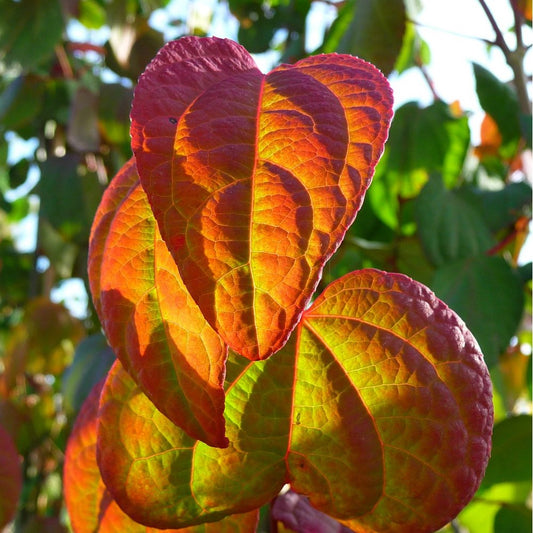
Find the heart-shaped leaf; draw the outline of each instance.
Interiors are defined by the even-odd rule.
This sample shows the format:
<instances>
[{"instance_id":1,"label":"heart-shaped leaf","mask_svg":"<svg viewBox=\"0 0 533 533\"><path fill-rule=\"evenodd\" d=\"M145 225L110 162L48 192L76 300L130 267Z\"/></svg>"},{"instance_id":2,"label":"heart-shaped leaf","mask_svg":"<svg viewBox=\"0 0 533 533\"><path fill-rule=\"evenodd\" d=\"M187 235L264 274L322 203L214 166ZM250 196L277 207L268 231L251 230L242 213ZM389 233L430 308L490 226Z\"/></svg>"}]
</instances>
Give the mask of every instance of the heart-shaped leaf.
<instances>
[{"instance_id":1,"label":"heart-shaped leaf","mask_svg":"<svg viewBox=\"0 0 533 533\"><path fill-rule=\"evenodd\" d=\"M96 458L97 422L99 399L103 384L103 381L94 387L84 403L69 438L65 456L64 479L65 500L72 528L77 533L92 533L96 531L100 533L156 533L162 530L147 527L136 522L123 512L107 490L101 478ZM241 515L230 516L214 524L208 524L179 530L179 533L215 533L219 532L236 533L247 533L254 530L258 519L258 510ZM169 533L177 533L177 530L165 530Z\"/></svg>"},{"instance_id":2,"label":"heart-shaped leaf","mask_svg":"<svg viewBox=\"0 0 533 533\"><path fill-rule=\"evenodd\" d=\"M292 416L300 423L293 426L291 447L288 461L294 477L292 484L295 490L309 495L311 503L320 510L343 519L348 526L356 530L433 531L447 522L471 499L483 476L490 452L493 415L490 377L476 341L459 317L424 286L402 275L367 270L349 274L330 285L305 314L300 335L300 362ZM364 486L364 490L354 490L349 499L345 497L345 487ZM319 484L325 489L316 496L308 492ZM312 445L309 436L321 434Z\"/></svg>"},{"instance_id":3,"label":"heart-shaped leaf","mask_svg":"<svg viewBox=\"0 0 533 533\"><path fill-rule=\"evenodd\" d=\"M234 448L228 449L221 455L233 459L225 466L216 463L219 448L212 448L191 438L161 414L141 391L120 364L115 364L110 371L102 393L99 416L97 457L104 482L118 504L136 521L157 528L187 527L206 522L217 521L228 515L253 510L275 496L281 487L279 480L284 470L283 460L278 459L284 447L276 448L272 438L273 451L258 457L253 454L245 466L242 461L243 452L239 456ZM258 433L253 431L241 436L241 442L253 450ZM264 441L268 438L268 432L260 420L265 408L255 414L257 426ZM268 456L274 457L276 462L275 475L264 476L271 467ZM228 429L234 429L233 437L237 439L238 431L230 421ZM240 479L235 478L236 467L240 472ZM191 466L200 461L198 468ZM247 501L243 504L243 491ZM250 493L255 489L259 491L255 494ZM216 468L211 474L210 468ZM278 484L272 487L272 481Z\"/></svg>"},{"instance_id":4,"label":"heart-shaped leaf","mask_svg":"<svg viewBox=\"0 0 533 533\"><path fill-rule=\"evenodd\" d=\"M142 389L163 413L191 435L214 446L225 446L227 441L224 436L224 395L223 386L227 348L208 324L182 283L178 270L161 237L142 188L132 159L121 170L106 191L94 222L90 244L89 276L95 305L108 340L118 357Z\"/></svg>"},{"instance_id":5,"label":"heart-shaped leaf","mask_svg":"<svg viewBox=\"0 0 533 533\"><path fill-rule=\"evenodd\" d=\"M319 55L302 60L292 66L283 65L264 76L244 48L226 39L188 37L166 44L139 79L132 108L132 144L141 178L163 238L177 263L184 282L208 321L234 350L252 360L266 358L284 345L312 296L326 261L335 251L359 209L385 141L392 112L392 95L385 77L371 65L349 55Z\"/></svg>"},{"instance_id":6,"label":"heart-shaped leaf","mask_svg":"<svg viewBox=\"0 0 533 533\"><path fill-rule=\"evenodd\" d=\"M180 527L259 507L276 495L284 483L289 482L294 490L308 496L312 505L358 531L431 532L449 522L471 498L480 483L488 460L493 418L490 378L478 346L462 321L425 287L402 275L369 270L351 273L331 285L304 314L296 332L278 353L264 361L244 364L230 356L225 413L229 445L226 449L212 448L190 438L159 414L124 371L116 367L106 382L102 396L98 434L99 462L105 484L119 504L138 521L154 527Z\"/></svg>"}]
</instances>

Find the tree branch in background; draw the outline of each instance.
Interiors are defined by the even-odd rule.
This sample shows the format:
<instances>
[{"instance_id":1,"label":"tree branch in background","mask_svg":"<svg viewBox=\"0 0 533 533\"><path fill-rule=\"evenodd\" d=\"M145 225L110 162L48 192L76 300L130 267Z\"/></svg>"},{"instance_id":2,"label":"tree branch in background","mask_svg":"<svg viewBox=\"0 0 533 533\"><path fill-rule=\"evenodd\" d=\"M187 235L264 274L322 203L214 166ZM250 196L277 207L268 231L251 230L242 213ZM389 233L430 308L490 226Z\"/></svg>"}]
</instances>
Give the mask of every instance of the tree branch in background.
<instances>
[{"instance_id":1,"label":"tree branch in background","mask_svg":"<svg viewBox=\"0 0 533 533\"><path fill-rule=\"evenodd\" d=\"M518 8L515 1L509 0L514 14L515 24L515 30L517 38L516 50L511 50L507 44L502 33L485 0L478 0L496 34L496 38L494 44L501 49L505 57L506 61L513 71L514 78L514 82L521 111L527 114L530 114L531 105L527 91L526 77L523 66L523 60L527 50L522 41L522 35L521 28L523 21L523 17Z\"/></svg>"}]
</instances>

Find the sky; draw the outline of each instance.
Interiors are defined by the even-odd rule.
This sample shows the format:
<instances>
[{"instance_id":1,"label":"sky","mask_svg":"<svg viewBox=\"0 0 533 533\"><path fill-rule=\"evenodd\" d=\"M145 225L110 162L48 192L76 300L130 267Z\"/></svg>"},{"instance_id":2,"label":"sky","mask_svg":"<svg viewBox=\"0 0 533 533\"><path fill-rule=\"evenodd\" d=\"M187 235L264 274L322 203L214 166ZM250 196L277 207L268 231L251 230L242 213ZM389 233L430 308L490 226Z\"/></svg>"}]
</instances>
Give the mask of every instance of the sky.
<instances>
[{"instance_id":1,"label":"sky","mask_svg":"<svg viewBox=\"0 0 533 533\"><path fill-rule=\"evenodd\" d=\"M494 32L483 11L478 0L405 0L420 3L423 8L416 16L420 36L428 43L431 53L431 62L427 69L438 95L446 102L459 101L463 110L469 111L472 139L475 145L479 140L479 129L483 115L476 95L472 67L473 62L478 63L492 71L500 79L508 82L513 76L499 48L490 50L481 39L494 40ZM158 10L152 16L150 23L165 33L167 40L176 37L176 29L168 25L169 20L190 20L191 12L196 16L199 24L211 18L211 30L214 35L236 39L238 25L229 12L227 4L212 0L172 0L165 10ZM395 108L408 101L416 100L422 105L429 105L434 98L419 69L411 69L398 76L393 74L389 79L394 92ZM307 50L314 50L321 44L325 30L335 17L336 9L329 3L314 1L307 22ZM35 246L36 216L27 219L14 230L21 249L32 250ZM508 0L486 0L500 28L510 28L513 22ZM67 293L71 300L77 300L77 308L82 309L86 300L83 284L78 281L66 283L54 293L54 299L61 300ZM104 42L107 37L106 31L87 32L81 25L73 25L69 31L75 40L88 40ZM18 159L26 154L31 157L36 148L35 143L14 143L10 156ZM277 59L276 54L265 54L255 57L259 67L266 72L274 65ZM521 263L533 260L533 239L529 238L521 257ZM530 52L526 58L526 72L531 75L533 64ZM532 32L529 28L524 37L525 43L532 43ZM506 37L510 46L514 45L512 33L507 33Z\"/></svg>"}]
</instances>

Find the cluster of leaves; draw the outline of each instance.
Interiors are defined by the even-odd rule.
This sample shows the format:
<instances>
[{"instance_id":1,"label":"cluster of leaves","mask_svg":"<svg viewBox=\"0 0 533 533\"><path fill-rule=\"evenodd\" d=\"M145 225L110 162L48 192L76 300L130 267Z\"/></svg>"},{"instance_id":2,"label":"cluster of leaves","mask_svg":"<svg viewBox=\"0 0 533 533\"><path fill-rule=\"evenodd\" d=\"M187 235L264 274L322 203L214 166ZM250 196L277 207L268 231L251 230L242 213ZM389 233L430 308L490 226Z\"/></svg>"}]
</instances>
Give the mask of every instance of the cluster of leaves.
<instances>
[{"instance_id":1,"label":"cluster of leaves","mask_svg":"<svg viewBox=\"0 0 533 533\"><path fill-rule=\"evenodd\" d=\"M67 438L82 404L94 384L107 373L115 357L99 331L100 323L91 304L80 321L62 305L50 302L51 290L66 280L81 278L88 287L86 268L90 226L107 183L130 159L129 112L136 79L165 40L150 24L151 13L169 2L156 0L47 2L23 0L5 4L0 22L0 133L5 141L0 147L0 419L2 450L0 465L0 524L16 518L15 527L21 531L62 531L66 529L61 474ZM531 145L529 101L524 103L521 27L532 16L527 2L511 1L516 18L517 49L509 51L498 29L495 44L506 52L516 78L509 86L478 65L474 67L479 100L487 115L482 128L480 145L473 150L466 111L438 100L425 108L412 101L396 110L385 152L358 217L325 267L317 294L338 277L358 269L371 267L404 273L426 284L464 319L480 344L493 380L496 423L493 454L479 492L456 520L472 531L527 531L530 523L531 417L516 414L518 405L531 405L531 366L521 347L530 340L524 317L530 316L530 266L520 266L517 261L528 230L532 192L524 176L523 157ZM385 74L426 67L429 54L403 1L350 1L342 3L321 47L313 51L304 49L311 1L229 2L229 7L239 22L239 41L258 53L275 47L282 61L292 62L316 51L352 53L375 63ZM229 438L244 414L256 431L252 447L284 419L302 418L288 412L290 401L257 398L252 385L260 376L246 371L246 362L231 353L226 363L225 397L241 402L244 394L256 410L226 411L226 434ZM126 422L132 436L147 430L155 436L152 445L165 451L169 434L176 448L204 450L195 468L206 471L216 459L183 433L176 434L126 373L114 367L107 390L110 417L116 416L127 397L137 398L142 420ZM249 368L269 367L271 394L284 396L292 387L283 385L299 352L290 343L284 351ZM99 492L109 529L118 520L129 520L110 499L91 458L87 466L95 474L84 490ZM143 240L156 229L138 186L112 179L151 226L139 228ZM76 423L84 445L89 450L96 446L96 413L90 400ZM36 250L22 251L10 231L15 225L37 216ZM156 320L147 338L134 338L133 353L163 345L161 323ZM133 362L128 373L148 382L162 375L176 391L176 375L154 365L147 376ZM205 436L217 422L220 439L220 402L216 410L192 412ZM16 137L36 143L33 155L16 160L8 151L8 141ZM270 483L256 479L257 501L276 495L282 475L275 471ZM249 530L258 518L254 510L234 522L216 524L213 530ZM222 369L214 365L207 396L214 406L221 398ZM73 27L106 34L98 44L72 39ZM178 385L193 395L206 393L194 381L196 373L204 380L209 369L195 367L192 381ZM209 30L185 21L176 21L172 37ZM311 309L297 332L304 336L318 327ZM265 451L274 464L286 443L282 436ZM306 530L295 512L276 515L295 529ZM184 336L179 320L195 320L185 311L174 320L172 338ZM124 214L108 204L106 215L115 225ZM217 336L206 328L199 347L211 346ZM180 293L162 267L151 272ZM268 402L282 407L268 425ZM165 345L168 358L180 351L180 346ZM122 530L148 530L130 521ZM79 523L94 524L94 515L78 517ZM153 318L149 304L137 319ZM289 493L277 498L277 509L293 495ZM115 303L118 295L109 293L102 300ZM253 462L242 478L260 469ZM112 432L105 437L116 443L120 436ZM133 180L135 171L117 174ZM223 316L209 318L215 328ZM308 516L318 517L300 500ZM171 394L160 403L179 401ZM37 170L40 182L30 191ZM176 302L160 302L169 310ZM22 184L18 197L10 192ZM184 474L173 470L176 481Z\"/></svg>"}]
</instances>

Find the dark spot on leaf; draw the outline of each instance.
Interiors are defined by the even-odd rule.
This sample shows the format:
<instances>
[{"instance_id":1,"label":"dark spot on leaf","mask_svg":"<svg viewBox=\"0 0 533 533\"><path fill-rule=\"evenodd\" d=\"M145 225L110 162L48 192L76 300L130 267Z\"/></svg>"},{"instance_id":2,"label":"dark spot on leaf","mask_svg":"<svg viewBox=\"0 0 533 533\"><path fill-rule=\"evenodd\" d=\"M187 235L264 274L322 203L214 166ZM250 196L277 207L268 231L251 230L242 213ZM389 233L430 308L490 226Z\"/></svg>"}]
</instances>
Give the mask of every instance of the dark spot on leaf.
<instances>
[{"instance_id":1,"label":"dark spot on leaf","mask_svg":"<svg viewBox=\"0 0 533 533\"><path fill-rule=\"evenodd\" d=\"M177 119L173 117L169 117L169 122L173 124L177 124Z\"/></svg>"}]
</instances>

